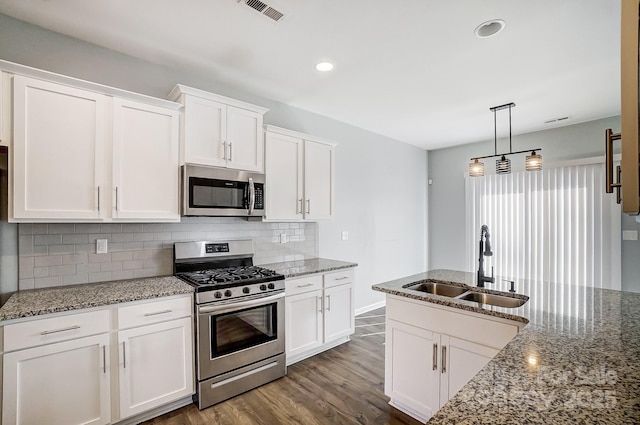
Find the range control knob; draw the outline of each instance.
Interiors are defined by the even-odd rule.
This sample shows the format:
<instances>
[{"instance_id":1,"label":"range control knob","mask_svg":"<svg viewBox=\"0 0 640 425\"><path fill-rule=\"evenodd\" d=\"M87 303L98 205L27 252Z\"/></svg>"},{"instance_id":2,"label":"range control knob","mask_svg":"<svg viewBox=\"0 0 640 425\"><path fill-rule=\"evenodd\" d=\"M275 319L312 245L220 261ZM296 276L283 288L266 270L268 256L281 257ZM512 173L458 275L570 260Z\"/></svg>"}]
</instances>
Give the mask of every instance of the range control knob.
<instances>
[{"instance_id":1,"label":"range control knob","mask_svg":"<svg viewBox=\"0 0 640 425\"><path fill-rule=\"evenodd\" d=\"M267 286L265 284L261 284L259 288L261 291L265 291L267 290Z\"/></svg>"},{"instance_id":2,"label":"range control knob","mask_svg":"<svg viewBox=\"0 0 640 425\"><path fill-rule=\"evenodd\" d=\"M244 287L242 291L245 294L249 294L250 292L250 288L248 287Z\"/></svg>"},{"instance_id":3,"label":"range control knob","mask_svg":"<svg viewBox=\"0 0 640 425\"><path fill-rule=\"evenodd\" d=\"M220 298L222 297L222 293L220 291L216 291L218 292L215 292L214 297L216 298Z\"/></svg>"},{"instance_id":4,"label":"range control knob","mask_svg":"<svg viewBox=\"0 0 640 425\"><path fill-rule=\"evenodd\" d=\"M227 297L231 297L232 295L232 291L230 290L226 290L224 294L226 298Z\"/></svg>"},{"instance_id":5,"label":"range control knob","mask_svg":"<svg viewBox=\"0 0 640 425\"><path fill-rule=\"evenodd\" d=\"M275 284L273 283L269 283L268 286L268 288L272 290L275 289Z\"/></svg>"}]
</instances>

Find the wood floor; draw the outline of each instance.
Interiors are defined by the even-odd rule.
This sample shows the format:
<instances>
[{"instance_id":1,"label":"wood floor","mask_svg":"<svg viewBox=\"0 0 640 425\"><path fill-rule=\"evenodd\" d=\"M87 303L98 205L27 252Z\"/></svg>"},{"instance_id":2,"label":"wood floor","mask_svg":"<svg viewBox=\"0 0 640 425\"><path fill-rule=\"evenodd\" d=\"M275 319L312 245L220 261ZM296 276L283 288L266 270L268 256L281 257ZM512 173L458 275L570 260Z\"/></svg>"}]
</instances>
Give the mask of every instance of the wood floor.
<instances>
[{"instance_id":1,"label":"wood floor","mask_svg":"<svg viewBox=\"0 0 640 425\"><path fill-rule=\"evenodd\" d=\"M384 307L356 317L356 331L349 342L288 367L287 376L256 389L201 411L193 404L146 422L147 425L197 425L202 424L237 425L255 425L299 424L312 425L367 424L415 425L420 423L387 405L389 400L384 394Z\"/></svg>"}]
</instances>

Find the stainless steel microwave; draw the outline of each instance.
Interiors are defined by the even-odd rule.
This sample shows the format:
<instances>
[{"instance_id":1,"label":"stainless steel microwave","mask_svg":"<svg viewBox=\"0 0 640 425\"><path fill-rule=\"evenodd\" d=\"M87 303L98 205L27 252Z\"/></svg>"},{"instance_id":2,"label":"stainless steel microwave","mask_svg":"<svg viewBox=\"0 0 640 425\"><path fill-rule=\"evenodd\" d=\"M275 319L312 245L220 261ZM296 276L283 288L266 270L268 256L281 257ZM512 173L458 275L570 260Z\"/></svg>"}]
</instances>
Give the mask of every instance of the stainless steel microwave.
<instances>
[{"instance_id":1,"label":"stainless steel microwave","mask_svg":"<svg viewBox=\"0 0 640 425\"><path fill-rule=\"evenodd\" d=\"M265 178L264 174L245 171L189 164L184 164L181 169L182 179L182 216L228 216L251 217L259 218L264 216L264 204Z\"/></svg>"}]
</instances>

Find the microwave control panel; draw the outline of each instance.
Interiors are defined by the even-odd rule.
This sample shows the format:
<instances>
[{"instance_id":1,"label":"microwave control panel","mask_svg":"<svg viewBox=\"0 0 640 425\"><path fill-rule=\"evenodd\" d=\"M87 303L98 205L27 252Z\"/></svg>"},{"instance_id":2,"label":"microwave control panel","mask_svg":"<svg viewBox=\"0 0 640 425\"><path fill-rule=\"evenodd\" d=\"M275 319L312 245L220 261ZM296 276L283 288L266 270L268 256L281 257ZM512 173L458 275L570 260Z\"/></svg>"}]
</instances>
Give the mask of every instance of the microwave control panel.
<instances>
[{"instance_id":1,"label":"microwave control panel","mask_svg":"<svg viewBox=\"0 0 640 425\"><path fill-rule=\"evenodd\" d=\"M263 201L264 186L261 184L255 184L255 209L264 209L264 199Z\"/></svg>"}]
</instances>

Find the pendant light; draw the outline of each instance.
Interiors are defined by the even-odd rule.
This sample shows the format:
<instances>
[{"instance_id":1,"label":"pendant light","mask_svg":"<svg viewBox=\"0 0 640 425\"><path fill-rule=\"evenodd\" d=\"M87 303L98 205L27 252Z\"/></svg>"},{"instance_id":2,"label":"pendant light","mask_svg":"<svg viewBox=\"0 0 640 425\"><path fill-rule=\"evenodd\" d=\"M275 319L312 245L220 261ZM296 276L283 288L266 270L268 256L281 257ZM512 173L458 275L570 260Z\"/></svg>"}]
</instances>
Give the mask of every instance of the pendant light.
<instances>
[{"instance_id":1,"label":"pendant light","mask_svg":"<svg viewBox=\"0 0 640 425\"><path fill-rule=\"evenodd\" d=\"M470 158L472 162L469 165L469 175L472 177L484 176L484 164L478 160L486 158L500 157L496 162L496 174L511 174L511 161L506 156L532 152L526 157L525 166L527 171L538 171L542 169L542 155L535 153L542 148L531 149L515 152L512 151L511 109L516 106L514 102L489 108L494 114L494 155ZM497 154L497 111L508 108L509 112L509 152Z\"/></svg>"}]
</instances>

